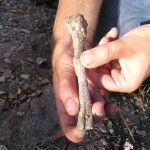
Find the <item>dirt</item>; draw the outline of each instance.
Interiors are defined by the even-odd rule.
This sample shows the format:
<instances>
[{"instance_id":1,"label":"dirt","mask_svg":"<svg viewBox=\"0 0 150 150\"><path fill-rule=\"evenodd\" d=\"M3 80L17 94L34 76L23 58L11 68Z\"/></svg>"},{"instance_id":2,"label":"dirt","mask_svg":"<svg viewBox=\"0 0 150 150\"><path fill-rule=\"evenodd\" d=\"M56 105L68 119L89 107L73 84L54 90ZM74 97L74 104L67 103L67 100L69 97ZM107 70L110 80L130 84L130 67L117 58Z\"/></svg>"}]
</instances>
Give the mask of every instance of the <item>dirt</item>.
<instances>
[{"instance_id":1,"label":"dirt","mask_svg":"<svg viewBox=\"0 0 150 150\"><path fill-rule=\"evenodd\" d=\"M84 141L78 144L75 144L69 141L63 136L59 137L59 134L54 134L61 130L55 104L52 83L52 70L51 66L52 44L52 32L57 6L57 2L51 2L47 6L47 1L33 0L0 0L0 150L4 149L13 150L77 150L75 149L84 150L129 150L133 149L138 150L150 150L150 130L149 132L150 124L150 79L146 80L140 88L136 92L129 94L110 93L110 96L114 102L118 104L119 112L114 118L106 118L103 123L96 125L94 130L89 131ZM50 137L54 137L52 141Z\"/></svg>"}]
</instances>

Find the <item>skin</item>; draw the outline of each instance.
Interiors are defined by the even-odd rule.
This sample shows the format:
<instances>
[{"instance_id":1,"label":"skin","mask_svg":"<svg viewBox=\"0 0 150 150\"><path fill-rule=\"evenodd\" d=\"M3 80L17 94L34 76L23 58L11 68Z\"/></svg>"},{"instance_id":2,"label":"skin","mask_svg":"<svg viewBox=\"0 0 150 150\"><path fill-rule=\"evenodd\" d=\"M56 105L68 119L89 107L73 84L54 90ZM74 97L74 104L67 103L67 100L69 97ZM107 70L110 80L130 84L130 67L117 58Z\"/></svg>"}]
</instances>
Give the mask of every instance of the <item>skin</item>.
<instances>
[{"instance_id":1,"label":"skin","mask_svg":"<svg viewBox=\"0 0 150 150\"><path fill-rule=\"evenodd\" d=\"M144 25L134 29L127 33L119 39L111 42L108 42L109 39L105 39L106 43L105 43L87 51L81 54L81 61L83 65L87 68L97 68L98 72L90 72L89 71L88 76L91 81L97 88L101 88L109 90L109 91L126 92L130 93L137 89L141 84L150 74L150 44L149 46L150 38L150 25ZM93 60L92 64L91 60Z\"/></svg>"},{"instance_id":2,"label":"skin","mask_svg":"<svg viewBox=\"0 0 150 150\"><path fill-rule=\"evenodd\" d=\"M76 122L75 117L79 111L79 105L77 85L77 80L73 64L73 51L72 40L69 32L67 27L64 22L66 17L75 14L79 13L83 14L88 22L87 37L85 44L85 49L91 48L92 39L96 28L97 23L98 15L102 1L98 0L92 0L78 0L78 2L75 0L69 1L71 0L60 0L56 17L53 34L54 47L52 63L53 67L53 74L54 90L57 108L59 116L62 129L66 137L70 140L74 142L78 142L82 141L85 135L85 131L76 131ZM100 90L96 90L93 85L89 85L89 90L91 95L92 103L92 110L94 117L94 121L97 122L104 120L105 114L112 116L116 113L116 105L111 102L107 95L105 91Z\"/></svg>"},{"instance_id":3,"label":"skin","mask_svg":"<svg viewBox=\"0 0 150 150\"><path fill-rule=\"evenodd\" d=\"M72 40L69 32L64 22L65 18L71 15L79 13L83 14L88 23L87 38L85 44L85 49L89 50L81 55L81 60L83 65L88 68L87 73L89 85L89 91L91 96L92 102L92 111L94 118L94 122L102 121L105 117L105 115L113 116L116 112L116 105L111 102L105 91L97 89L100 88L107 89L111 91L122 91L127 92L135 90L133 87L136 81L133 77L132 88L125 87L125 82L127 86L132 79L126 80L122 80L123 76L117 76L123 74L125 70L121 71L122 64L128 64L128 68L124 65L126 70L128 70L126 77L131 73L134 74L131 76L137 76L139 81L138 82L138 86L147 77L149 73L147 73L149 68L148 57L149 52L147 49L146 55L140 51L141 53L136 54L135 47L138 49L143 48L145 47L150 39L147 34L148 32L146 31L146 38L145 42L141 42L143 37L139 38L133 37L132 32L126 36L121 38L119 43L115 38L116 38L118 34L118 30L114 28L109 31L104 38L102 38L98 46L92 49L91 48L93 36L96 28L98 16L101 7L102 1L98 0L72 0L70 4L70 0L60 0L54 26L53 37L54 44L52 64L53 68L53 81L56 103L62 129L66 137L73 142L78 142L82 141L85 135L85 131L76 131L76 121L75 117L79 111L79 106L77 84L77 80L75 72L73 65L73 51ZM95 60L91 65L87 65L84 60L84 54L86 53L90 54L90 57ZM134 69L138 68L139 63L136 61L140 58L140 67L145 68L141 72ZM115 75L118 80L117 84L114 84L113 80ZM124 60L129 60L136 59L129 64ZM121 59L121 66L119 62L120 58L127 58L125 59ZM141 65L146 60L148 64ZM107 54L112 48L111 55ZM107 51L109 45L113 46L108 50ZM119 72L117 75L117 69L120 69ZM123 53L121 51L119 54L119 50L123 50ZM138 34L143 33L141 30ZM141 46L138 48L137 43ZM149 30L147 26L145 30ZM116 68L113 71L112 67ZM114 73L110 74L111 70ZM109 81L111 86L108 86ZM132 36L134 39L132 43L132 41ZM126 54L125 51L129 51ZM92 78L96 76L96 79ZM114 50L117 49L117 52Z\"/></svg>"}]
</instances>

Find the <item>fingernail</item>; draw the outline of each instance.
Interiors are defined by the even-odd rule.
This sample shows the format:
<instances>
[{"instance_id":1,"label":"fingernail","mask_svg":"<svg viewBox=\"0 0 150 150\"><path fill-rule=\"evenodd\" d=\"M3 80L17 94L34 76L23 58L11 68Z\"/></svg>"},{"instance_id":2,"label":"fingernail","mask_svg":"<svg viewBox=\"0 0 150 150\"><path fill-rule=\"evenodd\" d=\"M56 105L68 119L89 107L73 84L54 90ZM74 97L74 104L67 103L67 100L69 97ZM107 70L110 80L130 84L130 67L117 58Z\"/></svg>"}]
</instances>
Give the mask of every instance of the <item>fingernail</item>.
<instances>
[{"instance_id":1,"label":"fingernail","mask_svg":"<svg viewBox=\"0 0 150 150\"><path fill-rule=\"evenodd\" d=\"M81 138L83 138L85 136L86 132L84 131L77 131L76 136L76 137Z\"/></svg>"},{"instance_id":2,"label":"fingernail","mask_svg":"<svg viewBox=\"0 0 150 150\"><path fill-rule=\"evenodd\" d=\"M105 115L104 113L104 109L100 109L96 110L92 113L95 115L101 117Z\"/></svg>"},{"instance_id":3,"label":"fingernail","mask_svg":"<svg viewBox=\"0 0 150 150\"><path fill-rule=\"evenodd\" d=\"M110 36L111 35L114 33L113 28L109 31Z\"/></svg>"},{"instance_id":4,"label":"fingernail","mask_svg":"<svg viewBox=\"0 0 150 150\"><path fill-rule=\"evenodd\" d=\"M66 108L67 112L71 115L76 115L74 114L78 113L77 104L75 100L69 100L67 103Z\"/></svg>"},{"instance_id":5,"label":"fingernail","mask_svg":"<svg viewBox=\"0 0 150 150\"><path fill-rule=\"evenodd\" d=\"M82 54L83 61L84 61L86 65L91 65L93 62L93 58L90 52L86 52Z\"/></svg>"}]
</instances>

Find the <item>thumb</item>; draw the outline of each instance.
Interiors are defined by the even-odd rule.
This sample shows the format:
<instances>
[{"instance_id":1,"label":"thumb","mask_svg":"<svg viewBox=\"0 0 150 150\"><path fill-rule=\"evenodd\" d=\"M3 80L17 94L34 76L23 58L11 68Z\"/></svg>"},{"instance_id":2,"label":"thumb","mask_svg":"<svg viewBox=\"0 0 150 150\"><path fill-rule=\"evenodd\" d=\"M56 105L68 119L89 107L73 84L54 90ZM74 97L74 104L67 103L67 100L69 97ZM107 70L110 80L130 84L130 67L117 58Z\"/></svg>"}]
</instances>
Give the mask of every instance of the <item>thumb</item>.
<instances>
[{"instance_id":1,"label":"thumb","mask_svg":"<svg viewBox=\"0 0 150 150\"><path fill-rule=\"evenodd\" d=\"M112 42L110 42L106 44L98 46L92 49L86 51L82 53L80 59L82 64L87 68L95 68L107 63L108 63L113 60L118 59L122 57L124 53L125 47L122 41L122 39L117 39L119 40L116 40Z\"/></svg>"}]
</instances>

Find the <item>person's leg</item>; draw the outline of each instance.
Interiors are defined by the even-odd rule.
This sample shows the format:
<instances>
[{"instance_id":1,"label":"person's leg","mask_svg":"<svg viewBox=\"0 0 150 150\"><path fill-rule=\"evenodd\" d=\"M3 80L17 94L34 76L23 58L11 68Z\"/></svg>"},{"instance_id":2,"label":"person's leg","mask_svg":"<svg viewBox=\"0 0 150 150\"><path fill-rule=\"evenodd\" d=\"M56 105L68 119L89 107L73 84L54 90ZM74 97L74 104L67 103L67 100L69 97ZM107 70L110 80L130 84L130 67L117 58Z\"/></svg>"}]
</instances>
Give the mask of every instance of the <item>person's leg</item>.
<instances>
[{"instance_id":1,"label":"person's leg","mask_svg":"<svg viewBox=\"0 0 150 150\"><path fill-rule=\"evenodd\" d=\"M94 40L94 45L98 43L101 38L113 27L118 27L119 31L119 37L120 37L127 32L132 29L138 26L145 24L150 24L150 0L104 0L104 1L100 15L99 23L97 29Z\"/></svg>"},{"instance_id":2,"label":"person's leg","mask_svg":"<svg viewBox=\"0 0 150 150\"><path fill-rule=\"evenodd\" d=\"M119 7L118 18L118 22L119 34L120 32L119 36L121 36L123 35L130 30L138 26L145 24L150 24L150 0L120 0Z\"/></svg>"}]
</instances>

